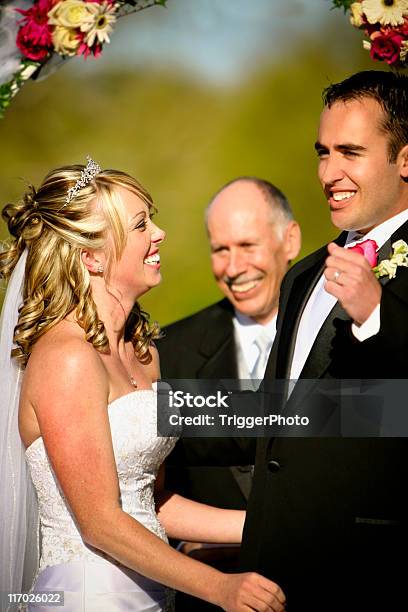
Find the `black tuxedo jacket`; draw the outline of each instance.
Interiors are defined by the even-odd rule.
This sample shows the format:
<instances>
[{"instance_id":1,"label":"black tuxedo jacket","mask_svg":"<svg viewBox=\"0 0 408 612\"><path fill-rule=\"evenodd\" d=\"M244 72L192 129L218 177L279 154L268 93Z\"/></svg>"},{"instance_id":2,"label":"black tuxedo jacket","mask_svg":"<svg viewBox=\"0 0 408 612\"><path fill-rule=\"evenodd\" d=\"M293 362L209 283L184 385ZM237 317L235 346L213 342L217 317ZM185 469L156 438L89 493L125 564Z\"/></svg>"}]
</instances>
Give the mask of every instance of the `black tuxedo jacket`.
<instances>
[{"instance_id":1,"label":"black tuxedo jacket","mask_svg":"<svg viewBox=\"0 0 408 612\"><path fill-rule=\"evenodd\" d=\"M258 440L254 480L248 506L242 551L242 569L258 571L279 583L287 595L290 612L313 610L318 612L404 609L402 594L404 564L396 560L406 549L408 451L406 440L397 438L279 438ZM395 279L384 281L381 302L381 328L378 334L360 343L352 336L350 319L337 303L318 334L300 377L311 379L340 378L407 378L408 367L408 269L399 267ZM310 295L323 270L328 248L323 247L294 266L285 277L281 289L276 340L271 353L265 377L265 385L273 378L288 378L301 314ZM380 250L380 259L389 258L393 241L400 239L408 240L408 223L405 223ZM291 404L301 400L296 387L281 413L291 410ZM340 235L338 243L343 245L345 235Z\"/></svg>"},{"instance_id":2,"label":"black tuxedo jacket","mask_svg":"<svg viewBox=\"0 0 408 612\"><path fill-rule=\"evenodd\" d=\"M254 439L225 438L186 438L180 440L166 462L166 487L197 501L221 507L237 509L245 509L249 492L245 476L241 479L239 470L231 471L228 466L247 466L254 463L255 443ZM238 377L233 324L233 309L227 298L171 325L164 329L164 337L156 342L160 355L161 373L163 379L234 379Z\"/></svg>"}]
</instances>

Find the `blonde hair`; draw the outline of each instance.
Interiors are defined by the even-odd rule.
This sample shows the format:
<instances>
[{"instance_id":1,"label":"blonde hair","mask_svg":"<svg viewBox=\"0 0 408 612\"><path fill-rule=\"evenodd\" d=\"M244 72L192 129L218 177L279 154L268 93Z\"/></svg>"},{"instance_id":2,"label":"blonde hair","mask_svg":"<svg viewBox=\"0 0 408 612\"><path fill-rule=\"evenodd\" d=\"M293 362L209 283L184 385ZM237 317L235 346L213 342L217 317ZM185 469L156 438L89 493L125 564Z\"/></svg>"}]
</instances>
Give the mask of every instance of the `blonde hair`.
<instances>
[{"instance_id":1,"label":"blonde hair","mask_svg":"<svg viewBox=\"0 0 408 612\"><path fill-rule=\"evenodd\" d=\"M89 273L81 258L82 249L96 250L105 249L108 254L107 277L112 262L120 259L126 244L128 232L127 221L118 190L124 188L134 193L151 209L153 205L152 198L140 183L126 173L114 170L104 170L97 174L70 202L66 204L67 190L74 186L84 168L81 164L56 169L48 173L37 192L32 185L17 204L6 204L1 213L13 238L10 245L0 255L0 278L8 279L24 249L28 250L23 293L23 300L14 334L14 341L17 347L12 354L25 367L33 347L39 338L73 311L78 322L85 332L86 339L100 352L107 352L109 344L103 322L99 319L96 306L92 296ZM127 339L132 342L137 358L145 364L152 360L149 348L152 341L161 334L157 324L150 325L148 316L136 302L132 311L131 328L126 330ZM113 243L113 249L108 247Z\"/></svg>"}]
</instances>

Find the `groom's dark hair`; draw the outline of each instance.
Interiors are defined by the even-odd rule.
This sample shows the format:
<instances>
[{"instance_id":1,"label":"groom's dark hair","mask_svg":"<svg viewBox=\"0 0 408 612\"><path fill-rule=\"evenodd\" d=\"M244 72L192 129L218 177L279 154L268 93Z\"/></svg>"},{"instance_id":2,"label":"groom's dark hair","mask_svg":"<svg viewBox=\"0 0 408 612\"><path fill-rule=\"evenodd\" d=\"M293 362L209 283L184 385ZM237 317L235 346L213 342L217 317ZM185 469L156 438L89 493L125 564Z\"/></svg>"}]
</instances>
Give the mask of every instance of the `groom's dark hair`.
<instances>
[{"instance_id":1,"label":"groom's dark hair","mask_svg":"<svg viewBox=\"0 0 408 612\"><path fill-rule=\"evenodd\" d=\"M380 129L389 135L389 163L395 162L398 154L402 147L408 144L408 76L395 72L371 71L361 71L338 83L331 85L324 90L322 95L325 106L330 107L335 103L339 101L345 102L367 98L371 98L377 101L383 109L384 117L380 125Z\"/></svg>"}]
</instances>

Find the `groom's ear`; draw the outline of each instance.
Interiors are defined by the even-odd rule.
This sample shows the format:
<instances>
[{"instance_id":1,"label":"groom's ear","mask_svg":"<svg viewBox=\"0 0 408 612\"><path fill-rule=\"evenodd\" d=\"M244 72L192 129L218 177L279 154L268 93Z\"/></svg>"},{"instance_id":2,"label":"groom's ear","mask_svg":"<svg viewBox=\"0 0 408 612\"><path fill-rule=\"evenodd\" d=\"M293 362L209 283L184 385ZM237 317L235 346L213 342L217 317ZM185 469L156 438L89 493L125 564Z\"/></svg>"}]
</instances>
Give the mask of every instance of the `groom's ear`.
<instances>
[{"instance_id":1,"label":"groom's ear","mask_svg":"<svg viewBox=\"0 0 408 612\"><path fill-rule=\"evenodd\" d=\"M397 162L400 166L400 173L401 179L402 177L406 183L408 179L408 145L407 143L400 151L397 158Z\"/></svg>"}]
</instances>

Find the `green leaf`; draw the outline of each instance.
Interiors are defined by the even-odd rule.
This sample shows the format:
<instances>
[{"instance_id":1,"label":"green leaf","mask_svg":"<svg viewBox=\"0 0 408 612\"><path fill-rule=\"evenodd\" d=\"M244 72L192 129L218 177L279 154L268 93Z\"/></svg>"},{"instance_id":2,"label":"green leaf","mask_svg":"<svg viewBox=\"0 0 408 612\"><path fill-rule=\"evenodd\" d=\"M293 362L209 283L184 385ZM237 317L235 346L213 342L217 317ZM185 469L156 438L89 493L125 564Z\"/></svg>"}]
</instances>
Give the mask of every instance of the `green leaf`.
<instances>
[{"instance_id":1,"label":"green leaf","mask_svg":"<svg viewBox=\"0 0 408 612\"><path fill-rule=\"evenodd\" d=\"M349 10L351 5L355 0L331 0L333 4L333 8L343 8L345 13Z\"/></svg>"}]
</instances>

